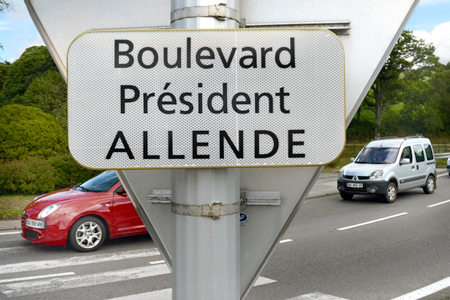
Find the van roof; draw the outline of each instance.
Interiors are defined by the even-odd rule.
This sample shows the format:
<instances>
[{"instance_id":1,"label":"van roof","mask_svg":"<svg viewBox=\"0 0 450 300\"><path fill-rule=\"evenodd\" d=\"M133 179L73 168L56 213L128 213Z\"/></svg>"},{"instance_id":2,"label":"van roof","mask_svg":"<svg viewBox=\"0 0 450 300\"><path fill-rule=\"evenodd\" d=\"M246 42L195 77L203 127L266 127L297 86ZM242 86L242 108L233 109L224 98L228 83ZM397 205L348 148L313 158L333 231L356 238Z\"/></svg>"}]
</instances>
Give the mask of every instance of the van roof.
<instances>
[{"instance_id":1,"label":"van roof","mask_svg":"<svg viewBox=\"0 0 450 300\"><path fill-rule=\"evenodd\" d=\"M385 147L395 148L399 148L404 142L409 141L425 142L425 141L429 142L430 141L426 138L420 137L407 137L403 138L393 138L381 139L370 142L366 147L372 148Z\"/></svg>"}]
</instances>

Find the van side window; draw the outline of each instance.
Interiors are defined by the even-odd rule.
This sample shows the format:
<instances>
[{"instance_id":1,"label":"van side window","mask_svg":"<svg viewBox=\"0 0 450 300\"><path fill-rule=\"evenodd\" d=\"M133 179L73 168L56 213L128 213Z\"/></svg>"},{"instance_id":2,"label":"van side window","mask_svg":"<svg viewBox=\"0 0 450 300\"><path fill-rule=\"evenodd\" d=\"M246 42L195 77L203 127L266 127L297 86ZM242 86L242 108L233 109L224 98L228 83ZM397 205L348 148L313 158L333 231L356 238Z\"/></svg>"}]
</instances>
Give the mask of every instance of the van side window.
<instances>
[{"instance_id":1,"label":"van side window","mask_svg":"<svg viewBox=\"0 0 450 300\"><path fill-rule=\"evenodd\" d=\"M408 158L412 163L412 152L410 147L408 146L409 147L405 147L402 152L401 159L401 160L405 158Z\"/></svg>"},{"instance_id":2,"label":"van side window","mask_svg":"<svg viewBox=\"0 0 450 300\"><path fill-rule=\"evenodd\" d=\"M428 160L433 160L434 158L433 151L431 145L427 144L425 146L425 151L427 159Z\"/></svg>"},{"instance_id":3,"label":"van side window","mask_svg":"<svg viewBox=\"0 0 450 300\"><path fill-rule=\"evenodd\" d=\"M421 145L414 145L414 150L416 158L417 163L418 162L422 162L426 160L425 159L423 149Z\"/></svg>"}]
</instances>

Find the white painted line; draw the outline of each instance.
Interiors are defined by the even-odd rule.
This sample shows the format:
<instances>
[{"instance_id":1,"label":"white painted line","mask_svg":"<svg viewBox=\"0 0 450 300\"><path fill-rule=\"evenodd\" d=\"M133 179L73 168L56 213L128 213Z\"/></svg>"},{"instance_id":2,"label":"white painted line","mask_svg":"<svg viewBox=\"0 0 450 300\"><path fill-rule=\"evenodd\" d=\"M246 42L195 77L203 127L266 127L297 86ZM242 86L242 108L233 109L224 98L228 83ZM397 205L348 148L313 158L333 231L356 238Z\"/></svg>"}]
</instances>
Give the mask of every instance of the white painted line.
<instances>
[{"instance_id":1,"label":"white painted line","mask_svg":"<svg viewBox=\"0 0 450 300\"><path fill-rule=\"evenodd\" d=\"M259 286L268 284L277 282L277 281L272 279L260 276L255 283L254 286Z\"/></svg>"},{"instance_id":2,"label":"white painted line","mask_svg":"<svg viewBox=\"0 0 450 300\"><path fill-rule=\"evenodd\" d=\"M115 298L111 298L107 300L172 300L172 290L173 289L169 288L168 289L158 290L150 292L131 295ZM273 283L277 281L267 278L263 277L259 277L256 282L254 286L258 286Z\"/></svg>"},{"instance_id":3,"label":"white painted line","mask_svg":"<svg viewBox=\"0 0 450 300\"><path fill-rule=\"evenodd\" d=\"M300 296L292 298L286 299L287 300L345 300L347 299L336 297L331 295L321 294L323 293L314 292L316 293L307 294Z\"/></svg>"},{"instance_id":4,"label":"white painted line","mask_svg":"<svg viewBox=\"0 0 450 300\"><path fill-rule=\"evenodd\" d=\"M20 235L20 231L15 231L13 232L0 232L0 235Z\"/></svg>"},{"instance_id":5,"label":"white painted line","mask_svg":"<svg viewBox=\"0 0 450 300\"><path fill-rule=\"evenodd\" d=\"M446 288L450 287L450 277L448 277L444 279L422 288L412 292L393 299L391 300L417 300L435 293Z\"/></svg>"},{"instance_id":6,"label":"white painted line","mask_svg":"<svg viewBox=\"0 0 450 300\"><path fill-rule=\"evenodd\" d=\"M448 173L443 173L445 174L441 174L436 177L450 176L448 174Z\"/></svg>"},{"instance_id":7,"label":"white painted line","mask_svg":"<svg viewBox=\"0 0 450 300\"><path fill-rule=\"evenodd\" d=\"M0 280L0 283L5 283L22 281L33 280L48 278L58 277L63 276L68 276L75 275L75 273L73 272L66 272L64 273L60 273L43 275L26 277L15 278Z\"/></svg>"},{"instance_id":8,"label":"white painted line","mask_svg":"<svg viewBox=\"0 0 450 300\"><path fill-rule=\"evenodd\" d=\"M151 249L145 249L128 251L119 253L105 254L100 254L81 256L77 256L65 259L57 260L32 261L20 263L3 265L0 269L0 274L6 274L20 272L25 272L38 270L72 266L106 262L145 257L160 255L159 251L155 248Z\"/></svg>"},{"instance_id":9,"label":"white painted line","mask_svg":"<svg viewBox=\"0 0 450 300\"><path fill-rule=\"evenodd\" d=\"M0 285L0 291L8 297L15 297L62 290L92 286L109 283L120 282L127 280L137 279L162 275L171 273L166 265L161 264L161 265L150 266L121 270L90 274L86 274L77 276L53 278L48 280L31 281L25 282Z\"/></svg>"},{"instance_id":10,"label":"white painted line","mask_svg":"<svg viewBox=\"0 0 450 300\"><path fill-rule=\"evenodd\" d=\"M283 243L291 242L294 240L290 239L284 239L286 240L282 240L278 243L282 244Z\"/></svg>"},{"instance_id":11,"label":"white painted line","mask_svg":"<svg viewBox=\"0 0 450 300\"><path fill-rule=\"evenodd\" d=\"M156 261L151 261L150 263L151 265L162 264L166 262L163 260L160 260Z\"/></svg>"},{"instance_id":12,"label":"white painted line","mask_svg":"<svg viewBox=\"0 0 450 300\"><path fill-rule=\"evenodd\" d=\"M406 212L404 212L402 213L375 220L367 222L354 225L346 227L336 229L337 231L341 231L351 229L358 227L367 225L383 221L394 218L409 214Z\"/></svg>"},{"instance_id":13,"label":"white painted line","mask_svg":"<svg viewBox=\"0 0 450 300\"><path fill-rule=\"evenodd\" d=\"M430 205L426 207L430 208L444 204L449 203L450 201L450 200L447 200L445 201L431 205Z\"/></svg>"}]
</instances>

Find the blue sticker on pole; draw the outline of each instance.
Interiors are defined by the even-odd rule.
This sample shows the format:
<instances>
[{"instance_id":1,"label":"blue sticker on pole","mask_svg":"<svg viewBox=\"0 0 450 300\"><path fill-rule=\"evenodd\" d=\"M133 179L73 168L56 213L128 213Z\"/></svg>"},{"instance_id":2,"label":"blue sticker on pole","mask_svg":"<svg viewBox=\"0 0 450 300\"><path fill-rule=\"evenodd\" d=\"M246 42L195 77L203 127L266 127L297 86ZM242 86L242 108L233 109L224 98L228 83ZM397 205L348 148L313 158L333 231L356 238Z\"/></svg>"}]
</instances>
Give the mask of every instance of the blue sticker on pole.
<instances>
[{"instance_id":1,"label":"blue sticker on pole","mask_svg":"<svg viewBox=\"0 0 450 300\"><path fill-rule=\"evenodd\" d=\"M243 223L247 222L248 220L248 216L244 213L240 213L240 222Z\"/></svg>"}]
</instances>

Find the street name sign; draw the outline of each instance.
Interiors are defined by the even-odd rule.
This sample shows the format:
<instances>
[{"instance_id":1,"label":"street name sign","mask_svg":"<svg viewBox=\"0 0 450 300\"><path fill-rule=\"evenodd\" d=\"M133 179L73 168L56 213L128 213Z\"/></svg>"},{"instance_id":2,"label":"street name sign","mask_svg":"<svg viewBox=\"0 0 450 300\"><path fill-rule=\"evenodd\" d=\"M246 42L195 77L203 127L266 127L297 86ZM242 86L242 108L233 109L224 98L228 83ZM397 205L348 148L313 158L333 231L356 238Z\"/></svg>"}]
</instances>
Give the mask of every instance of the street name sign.
<instances>
[{"instance_id":1,"label":"street name sign","mask_svg":"<svg viewBox=\"0 0 450 300\"><path fill-rule=\"evenodd\" d=\"M234 167L324 165L334 160L341 152L345 143L345 106L344 51L339 38L327 29L237 29L233 30L147 30L91 31L81 35L71 44L68 54L68 93L69 147L74 158L85 167L99 169Z\"/></svg>"}]
</instances>

